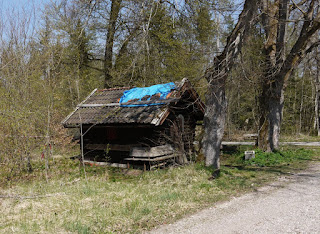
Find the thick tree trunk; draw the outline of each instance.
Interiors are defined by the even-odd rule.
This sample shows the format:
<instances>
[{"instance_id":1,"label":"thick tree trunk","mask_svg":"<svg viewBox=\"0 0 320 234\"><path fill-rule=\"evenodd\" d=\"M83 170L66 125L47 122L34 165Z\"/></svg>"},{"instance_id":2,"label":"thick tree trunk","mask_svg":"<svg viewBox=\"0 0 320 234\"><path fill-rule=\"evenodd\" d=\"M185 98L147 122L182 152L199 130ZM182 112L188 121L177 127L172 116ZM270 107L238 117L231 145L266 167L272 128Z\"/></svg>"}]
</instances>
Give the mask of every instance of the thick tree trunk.
<instances>
[{"instance_id":1,"label":"thick tree trunk","mask_svg":"<svg viewBox=\"0 0 320 234\"><path fill-rule=\"evenodd\" d=\"M320 126L319 121L320 123L319 117L320 103L319 98L320 100L320 84L318 84L320 83L316 84L315 102L315 128L317 132L317 136L320 136Z\"/></svg>"},{"instance_id":2,"label":"thick tree trunk","mask_svg":"<svg viewBox=\"0 0 320 234\"><path fill-rule=\"evenodd\" d=\"M320 136L320 122L319 116L320 104L320 58L318 48L316 52L316 72L314 75L315 96L315 130L317 131L317 135Z\"/></svg>"},{"instance_id":3,"label":"thick tree trunk","mask_svg":"<svg viewBox=\"0 0 320 234\"><path fill-rule=\"evenodd\" d=\"M280 130L281 116L282 110L281 95L282 91L276 93L275 86L279 85L277 81L273 81L276 79L270 73L264 76L268 77L263 79L261 87L261 93L258 99L259 101L260 120L259 124L258 139L258 145L262 150L267 151L274 151L278 146Z\"/></svg>"},{"instance_id":4,"label":"thick tree trunk","mask_svg":"<svg viewBox=\"0 0 320 234\"><path fill-rule=\"evenodd\" d=\"M113 52L114 38L116 30L116 24L119 14L121 8L121 4L122 0L112 0L111 7L110 16L108 24L108 28L106 42L105 50L104 67L104 77L105 75L104 82L104 87L106 88L110 88L110 87L109 83L112 78L111 72L113 64L112 62L113 60Z\"/></svg>"},{"instance_id":5,"label":"thick tree trunk","mask_svg":"<svg viewBox=\"0 0 320 234\"><path fill-rule=\"evenodd\" d=\"M224 132L227 103L225 92L225 85L228 74L232 68L235 61L247 37L257 11L257 6L260 0L246 0L244 6L243 10L239 16L238 22L228 38L226 45L221 55L217 56L214 61L213 66L207 70L205 76L209 84L206 100L206 108L204 120L205 134L203 142L205 158L206 158L206 166L212 166L218 173L220 166L220 160L219 162L221 144Z\"/></svg>"},{"instance_id":6,"label":"thick tree trunk","mask_svg":"<svg viewBox=\"0 0 320 234\"><path fill-rule=\"evenodd\" d=\"M293 70L301 61L303 57L312 47L306 48L311 37L320 25L314 24L310 27L311 20L313 9L314 0L310 3L308 12L305 16L306 21L304 23L299 37L288 55L286 56L285 50L286 50L285 42L289 5L287 0L279 0L269 5L267 0L265 0L265 4L262 5L263 10L262 19L263 26L266 32L266 39L264 52L266 60L265 74L261 81L261 94L259 98L260 116L260 124L258 142L259 147L268 151L274 151L279 149L280 128L281 124L284 98L285 85Z\"/></svg>"},{"instance_id":7,"label":"thick tree trunk","mask_svg":"<svg viewBox=\"0 0 320 234\"><path fill-rule=\"evenodd\" d=\"M272 99L270 100L269 105L269 111L270 109L269 116L268 115L270 125L269 126L269 151L274 151L279 149L280 131L281 124L282 120L282 116L284 97L284 87L282 86L278 88L280 89L276 91L276 96Z\"/></svg>"},{"instance_id":8,"label":"thick tree trunk","mask_svg":"<svg viewBox=\"0 0 320 234\"><path fill-rule=\"evenodd\" d=\"M284 84L278 80L271 85L266 85L268 84L263 85L263 89L260 98L259 96L260 116L260 127L258 137L258 144L260 148L266 151L274 151L279 149L280 130L282 118L284 99Z\"/></svg>"},{"instance_id":9,"label":"thick tree trunk","mask_svg":"<svg viewBox=\"0 0 320 234\"><path fill-rule=\"evenodd\" d=\"M225 92L225 79L220 80L212 83L209 87L208 93L206 99L206 103L207 107L205 112L204 123L205 130L204 147L204 153L206 157L206 166L213 166L214 169L220 169L220 161L219 159L221 143L223 136L224 132L225 122L227 103Z\"/></svg>"}]
</instances>

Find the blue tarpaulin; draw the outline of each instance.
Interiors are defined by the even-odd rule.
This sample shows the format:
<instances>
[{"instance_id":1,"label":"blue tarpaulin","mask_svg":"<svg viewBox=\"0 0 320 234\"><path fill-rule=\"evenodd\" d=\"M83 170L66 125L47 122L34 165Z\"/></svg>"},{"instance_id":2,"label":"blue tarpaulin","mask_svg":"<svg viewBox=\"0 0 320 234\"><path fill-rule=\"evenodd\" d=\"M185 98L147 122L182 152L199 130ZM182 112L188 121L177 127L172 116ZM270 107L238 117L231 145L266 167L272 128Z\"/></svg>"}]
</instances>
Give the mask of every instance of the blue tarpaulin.
<instances>
[{"instance_id":1,"label":"blue tarpaulin","mask_svg":"<svg viewBox=\"0 0 320 234\"><path fill-rule=\"evenodd\" d=\"M171 91L171 90L176 88L175 84L172 82L168 83L155 85L149 87L139 88L135 88L125 91L120 99L119 103L123 106L143 106L158 105L163 103L158 103L138 104L129 104L123 105L121 104L127 103L133 100L137 101L141 101L141 99L147 96L149 97L145 100L150 100L153 95L159 94L160 96L158 100L164 100Z\"/></svg>"}]
</instances>

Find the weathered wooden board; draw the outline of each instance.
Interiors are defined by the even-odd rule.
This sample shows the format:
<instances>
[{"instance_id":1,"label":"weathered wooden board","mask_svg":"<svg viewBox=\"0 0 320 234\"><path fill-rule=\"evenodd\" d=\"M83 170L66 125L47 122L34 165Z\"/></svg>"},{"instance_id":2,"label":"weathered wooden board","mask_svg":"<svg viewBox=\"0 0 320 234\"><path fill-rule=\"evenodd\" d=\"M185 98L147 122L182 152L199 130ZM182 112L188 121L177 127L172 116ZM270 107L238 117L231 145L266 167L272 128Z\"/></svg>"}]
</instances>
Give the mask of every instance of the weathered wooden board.
<instances>
[{"instance_id":1,"label":"weathered wooden board","mask_svg":"<svg viewBox=\"0 0 320 234\"><path fill-rule=\"evenodd\" d=\"M86 164L97 166L107 166L114 167L123 168L127 168L127 164L115 163L103 162L99 162L88 160L86 160L82 161Z\"/></svg>"},{"instance_id":2,"label":"weathered wooden board","mask_svg":"<svg viewBox=\"0 0 320 234\"><path fill-rule=\"evenodd\" d=\"M224 141L220 144L225 145L255 145L255 142L226 142Z\"/></svg>"},{"instance_id":3,"label":"weathered wooden board","mask_svg":"<svg viewBox=\"0 0 320 234\"><path fill-rule=\"evenodd\" d=\"M257 139L258 138L258 134L243 134L243 138L246 139Z\"/></svg>"},{"instance_id":4,"label":"weathered wooden board","mask_svg":"<svg viewBox=\"0 0 320 234\"><path fill-rule=\"evenodd\" d=\"M160 162L162 163L158 163L149 167L150 169L150 170L154 168L158 168L162 166L165 166L166 164L166 162Z\"/></svg>"},{"instance_id":5,"label":"weathered wooden board","mask_svg":"<svg viewBox=\"0 0 320 234\"><path fill-rule=\"evenodd\" d=\"M125 145L109 144L110 145L104 144L88 144L84 146L86 149L97 150L107 150L108 147L110 149L108 150L117 151L129 151L134 147L138 145Z\"/></svg>"},{"instance_id":6,"label":"weathered wooden board","mask_svg":"<svg viewBox=\"0 0 320 234\"><path fill-rule=\"evenodd\" d=\"M160 161L172 158L176 157L175 156L174 154L170 154L170 155L163 156L152 158L140 157L128 158L124 158L124 160L133 161L139 161L154 162Z\"/></svg>"},{"instance_id":7,"label":"weathered wooden board","mask_svg":"<svg viewBox=\"0 0 320 234\"><path fill-rule=\"evenodd\" d=\"M174 151L172 146L168 144L165 145L153 147L134 147L131 149L130 156L133 157L141 157L139 158L146 157L155 157L162 156L166 155L173 154Z\"/></svg>"}]
</instances>

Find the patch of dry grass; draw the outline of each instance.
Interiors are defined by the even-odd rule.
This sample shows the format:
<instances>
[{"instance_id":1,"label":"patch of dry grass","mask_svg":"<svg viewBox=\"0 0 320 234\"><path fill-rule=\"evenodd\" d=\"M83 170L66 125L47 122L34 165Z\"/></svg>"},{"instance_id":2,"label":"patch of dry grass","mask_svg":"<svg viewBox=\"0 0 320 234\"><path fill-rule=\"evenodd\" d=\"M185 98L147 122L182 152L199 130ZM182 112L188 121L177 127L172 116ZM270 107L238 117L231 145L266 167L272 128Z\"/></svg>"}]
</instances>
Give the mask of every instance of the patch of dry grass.
<instances>
[{"instance_id":1,"label":"patch of dry grass","mask_svg":"<svg viewBox=\"0 0 320 234\"><path fill-rule=\"evenodd\" d=\"M194 164L183 167L179 167L140 173L122 170L97 167L87 167L87 179L83 177L82 169L77 164L66 159L57 159L51 166L51 176L48 183L44 181L43 170L41 164L35 167L34 173L34 180L26 182L20 182L10 188L6 188L1 192L0 205L0 233L111 233L115 232L128 233L140 232L161 224L170 222L190 213L219 201L224 200L247 191L251 191L265 183L276 178L282 172L278 169L273 170L250 167L241 168L232 166L222 168L221 177L215 180L208 180L211 174L209 169L200 164Z\"/></svg>"},{"instance_id":2,"label":"patch of dry grass","mask_svg":"<svg viewBox=\"0 0 320 234\"><path fill-rule=\"evenodd\" d=\"M282 135L280 140L283 142L319 142L320 140L320 136L312 136L303 134L299 133L301 134Z\"/></svg>"}]
</instances>

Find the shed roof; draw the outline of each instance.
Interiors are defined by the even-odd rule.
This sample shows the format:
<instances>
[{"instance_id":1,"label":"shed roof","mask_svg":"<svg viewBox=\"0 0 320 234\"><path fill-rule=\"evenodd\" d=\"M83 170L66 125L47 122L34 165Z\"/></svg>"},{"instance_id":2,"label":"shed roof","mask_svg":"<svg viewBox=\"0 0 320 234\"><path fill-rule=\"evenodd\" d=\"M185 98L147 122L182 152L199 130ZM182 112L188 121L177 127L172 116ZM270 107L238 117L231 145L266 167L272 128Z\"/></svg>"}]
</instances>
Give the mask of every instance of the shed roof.
<instances>
[{"instance_id":1,"label":"shed roof","mask_svg":"<svg viewBox=\"0 0 320 234\"><path fill-rule=\"evenodd\" d=\"M189 81L185 78L180 82L175 82L176 87L165 100L160 100L159 94L151 97L151 100L144 99L137 101L129 102L130 106L120 104L119 101L125 91L131 89L128 87L106 89L100 90L96 89L81 103L80 103L72 113L66 117L62 124L66 127L76 127L81 124L100 124L104 125L113 124L142 124L161 125L170 113L170 106L175 105L183 96L187 92L189 92L197 107L198 112L204 112L204 105L200 100L198 95L192 87ZM151 105L141 106L141 104L150 104L150 102L157 105ZM133 104L139 104L136 106Z\"/></svg>"}]
</instances>

